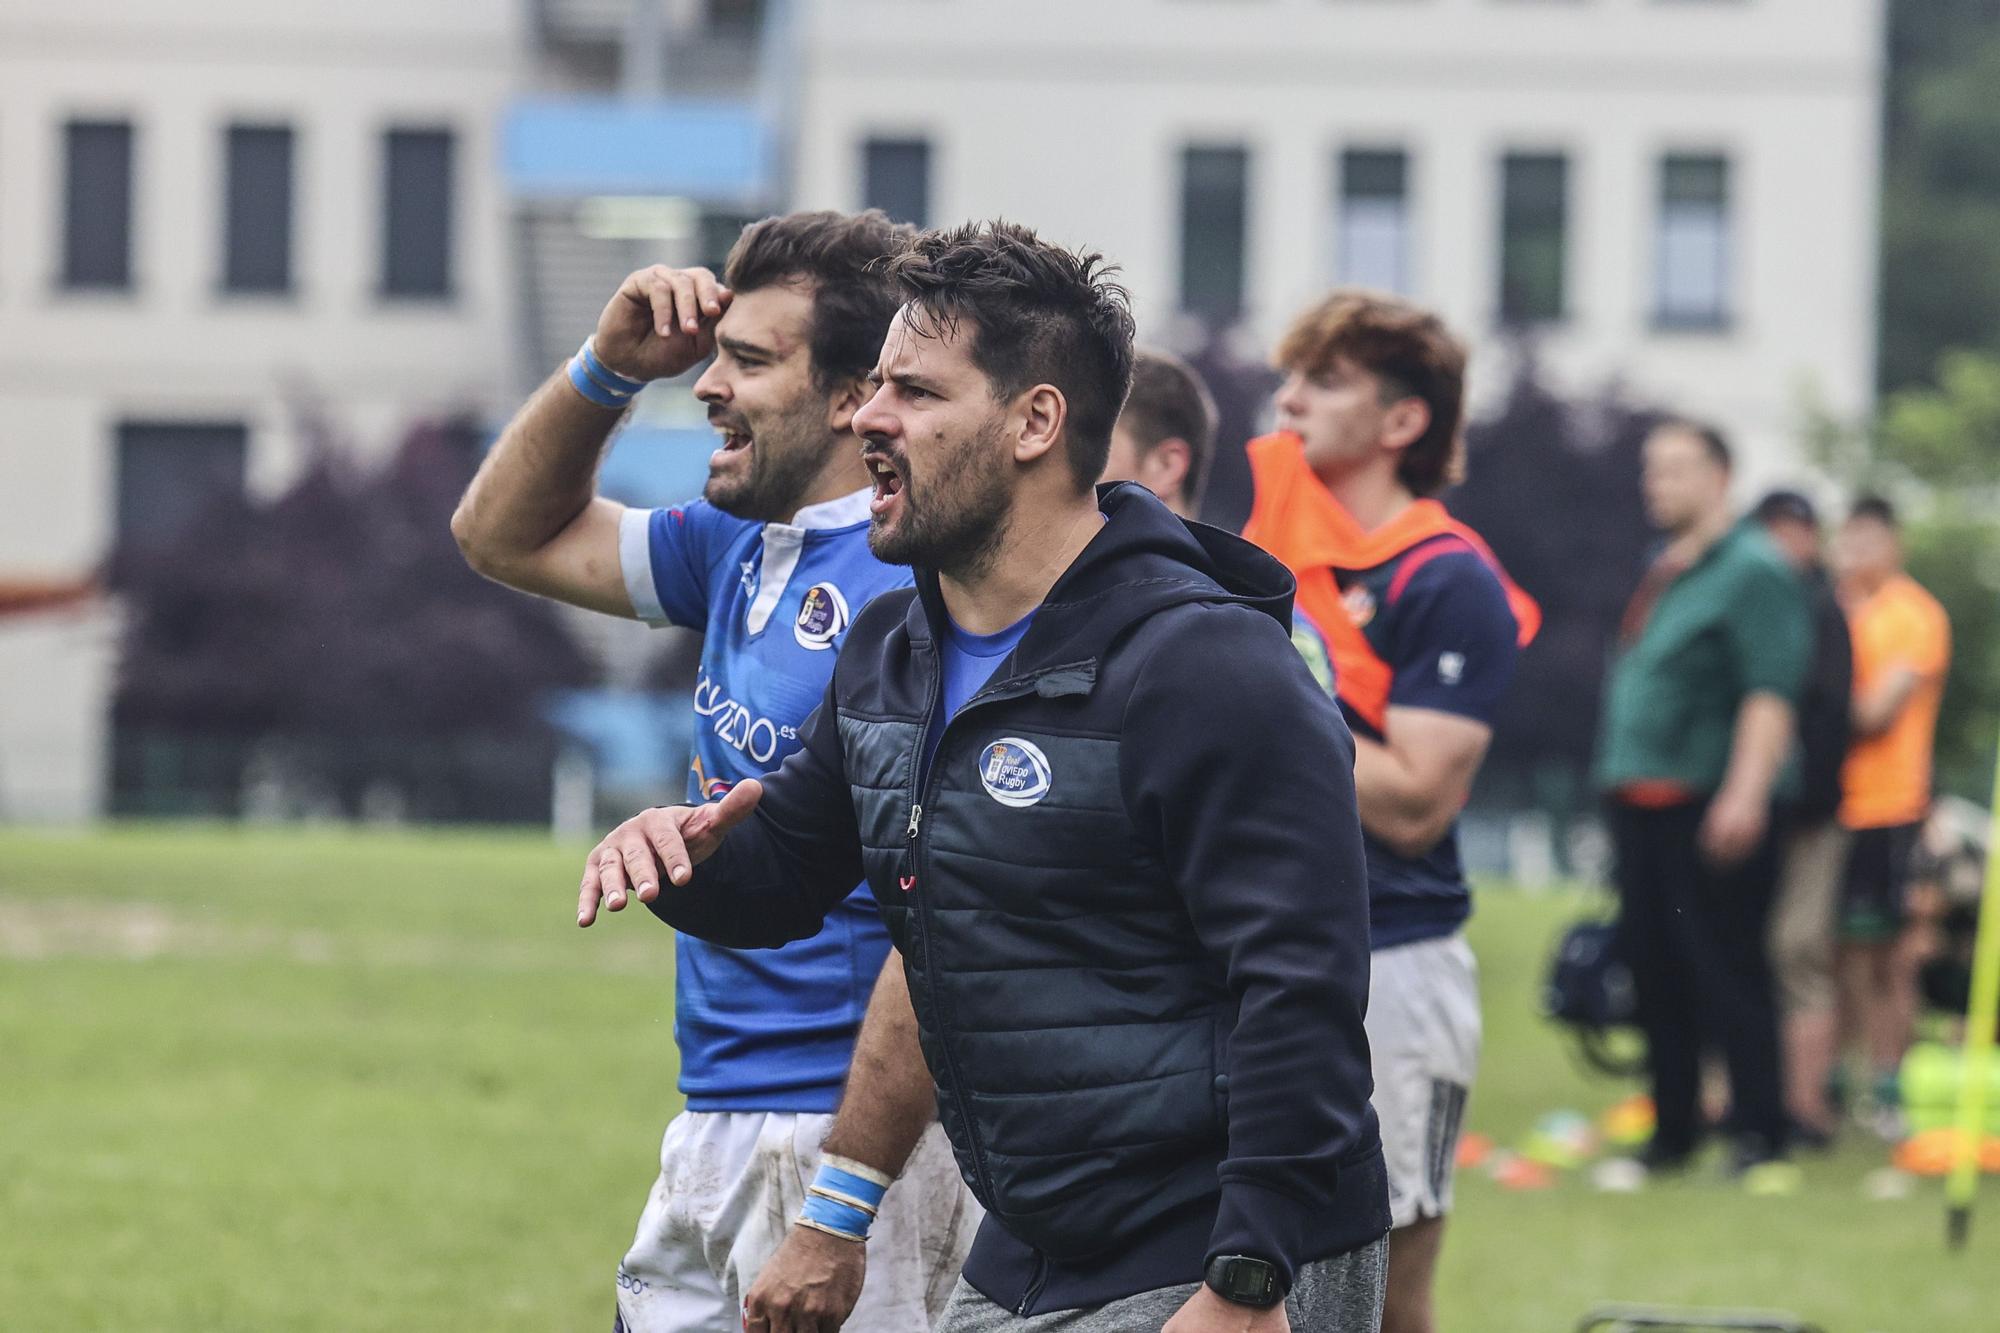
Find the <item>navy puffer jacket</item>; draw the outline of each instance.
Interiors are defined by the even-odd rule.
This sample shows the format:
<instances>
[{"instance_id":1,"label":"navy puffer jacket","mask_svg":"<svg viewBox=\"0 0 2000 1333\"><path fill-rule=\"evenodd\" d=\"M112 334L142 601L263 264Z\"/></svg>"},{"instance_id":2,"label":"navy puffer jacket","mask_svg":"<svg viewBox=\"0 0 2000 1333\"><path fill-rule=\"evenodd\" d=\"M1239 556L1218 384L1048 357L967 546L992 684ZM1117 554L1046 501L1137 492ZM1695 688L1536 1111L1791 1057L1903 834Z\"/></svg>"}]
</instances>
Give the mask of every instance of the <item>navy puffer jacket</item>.
<instances>
[{"instance_id":1,"label":"navy puffer jacket","mask_svg":"<svg viewBox=\"0 0 2000 1333\"><path fill-rule=\"evenodd\" d=\"M1182 522L1136 485L1103 491L1107 524L1052 590L1013 654L947 724L920 788L922 741L940 693L935 627L946 622L935 576L871 602L850 630L826 700L804 729L804 748L769 779L759 809L683 889L664 886L653 910L673 925L732 947L772 946L809 934L863 873L903 956L942 1119L966 1179L989 1212L965 1272L982 1294L1023 1314L1098 1304L1138 1291L1197 1280L1210 1255L1267 1257L1284 1271L1367 1244L1389 1228L1363 1021L1368 988L1367 892L1348 729L1289 641L1291 576L1254 546L1216 529Z\"/></svg>"}]
</instances>

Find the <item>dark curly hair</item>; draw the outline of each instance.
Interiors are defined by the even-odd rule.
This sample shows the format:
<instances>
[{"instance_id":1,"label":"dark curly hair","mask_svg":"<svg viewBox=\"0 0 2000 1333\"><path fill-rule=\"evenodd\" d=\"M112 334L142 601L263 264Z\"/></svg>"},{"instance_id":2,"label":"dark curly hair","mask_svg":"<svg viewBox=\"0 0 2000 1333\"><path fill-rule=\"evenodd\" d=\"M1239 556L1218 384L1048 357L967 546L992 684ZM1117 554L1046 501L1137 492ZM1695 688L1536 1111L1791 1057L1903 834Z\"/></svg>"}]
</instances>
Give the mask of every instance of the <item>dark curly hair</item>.
<instances>
[{"instance_id":1,"label":"dark curly hair","mask_svg":"<svg viewBox=\"0 0 2000 1333\"><path fill-rule=\"evenodd\" d=\"M765 218L746 227L731 250L725 264L724 283L737 293L802 282L812 288L812 313L809 349L814 383L824 392L867 374L877 363L884 338L902 300L899 287L883 271L881 264L907 246L918 235L915 227L891 222L879 209L853 214L826 211L800 212Z\"/></svg>"},{"instance_id":2,"label":"dark curly hair","mask_svg":"<svg viewBox=\"0 0 2000 1333\"><path fill-rule=\"evenodd\" d=\"M920 334L953 333L963 324L973 329L969 356L989 381L996 398L1006 399L1044 382L1060 390L1068 406L1064 445L1078 489L1090 490L1104 470L1114 426L1131 385L1134 359L1134 323L1126 290L1112 278L1118 270L1095 251L1071 251L1040 239L1032 229L1002 220L924 232L884 265L911 306L911 327Z\"/></svg>"}]
</instances>

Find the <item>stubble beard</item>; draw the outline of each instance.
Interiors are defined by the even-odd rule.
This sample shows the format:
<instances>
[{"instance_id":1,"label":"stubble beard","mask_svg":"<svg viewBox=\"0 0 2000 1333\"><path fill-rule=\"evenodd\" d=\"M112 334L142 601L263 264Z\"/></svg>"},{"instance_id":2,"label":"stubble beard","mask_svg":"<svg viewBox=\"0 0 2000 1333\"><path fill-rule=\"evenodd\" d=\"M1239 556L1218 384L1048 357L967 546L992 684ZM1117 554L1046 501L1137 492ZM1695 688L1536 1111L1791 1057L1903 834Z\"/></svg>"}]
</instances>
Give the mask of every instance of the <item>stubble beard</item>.
<instances>
[{"instance_id":1,"label":"stubble beard","mask_svg":"<svg viewBox=\"0 0 2000 1333\"><path fill-rule=\"evenodd\" d=\"M1006 536L1012 511L1003 463L996 448L998 426L988 427L939 467L939 472L955 477L953 482L934 487L926 482L921 502L904 461L900 523L888 530L877 521L869 531L870 552L885 563L922 567L960 581L976 578L991 570Z\"/></svg>"},{"instance_id":2,"label":"stubble beard","mask_svg":"<svg viewBox=\"0 0 2000 1333\"><path fill-rule=\"evenodd\" d=\"M825 450L820 445L821 428L816 415L815 403L795 403L782 413L774 413L775 423L763 430L753 430L747 469L733 476L711 475L703 490L704 497L711 505L737 518L758 522L786 521L800 507L826 463Z\"/></svg>"}]
</instances>

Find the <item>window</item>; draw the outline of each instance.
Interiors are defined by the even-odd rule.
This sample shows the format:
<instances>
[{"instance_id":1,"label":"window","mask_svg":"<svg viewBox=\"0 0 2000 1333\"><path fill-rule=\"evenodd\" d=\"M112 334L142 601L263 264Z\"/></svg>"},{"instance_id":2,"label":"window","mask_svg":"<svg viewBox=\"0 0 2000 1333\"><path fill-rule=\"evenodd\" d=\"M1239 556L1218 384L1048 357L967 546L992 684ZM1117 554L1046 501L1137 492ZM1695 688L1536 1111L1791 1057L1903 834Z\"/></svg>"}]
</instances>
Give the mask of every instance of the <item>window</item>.
<instances>
[{"instance_id":1,"label":"window","mask_svg":"<svg viewBox=\"0 0 2000 1333\"><path fill-rule=\"evenodd\" d=\"M1661 163L1661 204L1657 252L1656 323L1669 328L1719 328L1728 324L1731 258L1728 206L1729 162L1721 156L1667 155Z\"/></svg>"},{"instance_id":2,"label":"window","mask_svg":"<svg viewBox=\"0 0 2000 1333\"><path fill-rule=\"evenodd\" d=\"M128 289L132 285L131 262L132 154L133 130L129 122L72 121L65 126L65 216L62 285L68 288Z\"/></svg>"},{"instance_id":3,"label":"window","mask_svg":"<svg viewBox=\"0 0 2000 1333\"><path fill-rule=\"evenodd\" d=\"M240 422L186 423L124 422L117 429L116 536L120 548L148 550L171 541L220 496L244 493L248 429Z\"/></svg>"},{"instance_id":4,"label":"window","mask_svg":"<svg viewBox=\"0 0 2000 1333\"><path fill-rule=\"evenodd\" d=\"M386 295L400 297L445 297L451 294L451 252L454 136L449 130L391 129L385 137L384 176L385 203L381 290Z\"/></svg>"},{"instance_id":5,"label":"window","mask_svg":"<svg viewBox=\"0 0 2000 1333\"><path fill-rule=\"evenodd\" d=\"M203 520L215 521L209 506L244 492L248 432L242 422L120 422L115 435L115 543L123 561L156 559L178 537ZM233 815L244 777L243 742L211 731L199 736L172 730L173 723L136 721L123 690L111 716L111 805L118 813ZM169 628L170 635L228 632L184 615ZM153 660L170 660L171 641L154 641Z\"/></svg>"},{"instance_id":6,"label":"window","mask_svg":"<svg viewBox=\"0 0 2000 1333\"><path fill-rule=\"evenodd\" d=\"M1340 162L1336 275L1339 283L1398 293L1410 291L1408 155L1399 150L1350 150L1343 153Z\"/></svg>"},{"instance_id":7,"label":"window","mask_svg":"<svg viewBox=\"0 0 2000 1333\"><path fill-rule=\"evenodd\" d=\"M755 36L764 21L765 0L706 0L706 15L709 29L744 37Z\"/></svg>"},{"instance_id":8,"label":"window","mask_svg":"<svg viewBox=\"0 0 2000 1333\"><path fill-rule=\"evenodd\" d=\"M863 177L863 208L881 208L895 221L927 227L930 209L930 144L922 139L869 139L864 146Z\"/></svg>"},{"instance_id":9,"label":"window","mask_svg":"<svg viewBox=\"0 0 2000 1333\"><path fill-rule=\"evenodd\" d=\"M1248 150L1239 146L1190 146L1182 153L1181 246L1181 305L1184 310L1217 321L1232 319L1242 312L1246 277Z\"/></svg>"},{"instance_id":10,"label":"window","mask_svg":"<svg viewBox=\"0 0 2000 1333\"><path fill-rule=\"evenodd\" d=\"M761 218L763 213L744 213L724 207L702 210L695 229L696 263L719 275L725 272L729 255L744 229Z\"/></svg>"},{"instance_id":11,"label":"window","mask_svg":"<svg viewBox=\"0 0 2000 1333\"><path fill-rule=\"evenodd\" d=\"M1503 162L1500 318L1510 324L1559 320L1565 313L1566 227L1567 219L1567 158L1558 154L1508 154Z\"/></svg>"},{"instance_id":12,"label":"window","mask_svg":"<svg viewBox=\"0 0 2000 1333\"><path fill-rule=\"evenodd\" d=\"M280 293L291 289L293 134L290 128L231 125L227 131L227 152L223 288L231 292Z\"/></svg>"}]
</instances>

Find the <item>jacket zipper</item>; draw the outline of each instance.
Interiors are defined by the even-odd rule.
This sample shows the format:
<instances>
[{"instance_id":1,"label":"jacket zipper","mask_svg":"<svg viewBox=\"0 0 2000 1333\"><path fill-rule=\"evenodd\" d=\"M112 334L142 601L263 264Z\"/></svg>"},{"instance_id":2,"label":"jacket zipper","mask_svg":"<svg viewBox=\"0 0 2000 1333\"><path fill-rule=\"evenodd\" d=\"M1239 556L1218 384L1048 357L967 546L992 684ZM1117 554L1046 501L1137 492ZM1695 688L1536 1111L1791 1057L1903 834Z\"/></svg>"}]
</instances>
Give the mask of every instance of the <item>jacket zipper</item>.
<instances>
[{"instance_id":1,"label":"jacket zipper","mask_svg":"<svg viewBox=\"0 0 2000 1333\"><path fill-rule=\"evenodd\" d=\"M1033 692L1032 677L981 690L965 703L953 717L946 719L930 766L918 780L916 774L923 761L921 748L913 758L913 782L911 812L905 835L911 849L913 881L921 886L925 870L920 831L924 804L936 782L935 754L941 754L951 724L973 707ZM970 1141L975 1168L987 1199L997 1197L974 1119L965 1100L962 1080L950 1040L946 1040L937 984L937 967L930 946L933 935L928 908L928 895L917 892L915 907L924 929L926 945L926 984L934 1013L940 1015L940 1047L952 1084L953 1098ZM936 713L942 686L940 664L925 710L918 741L920 748Z\"/></svg>"},{"instance_id":2,"label":"jacket zipper","mask_svg":"<svg viewBox=\"0 0 2000 1333\"><path fill-rule=\"evenodd\" d=\"M1018 1316L1028 1316L1031 1307L1038 1299L1046 1283L1048 1275L1048 1260L1042 1252L1035 1250L1035 1267L1031 1281L1021 1297L1015 1311Z\"/></svg>"}]
</instances>

